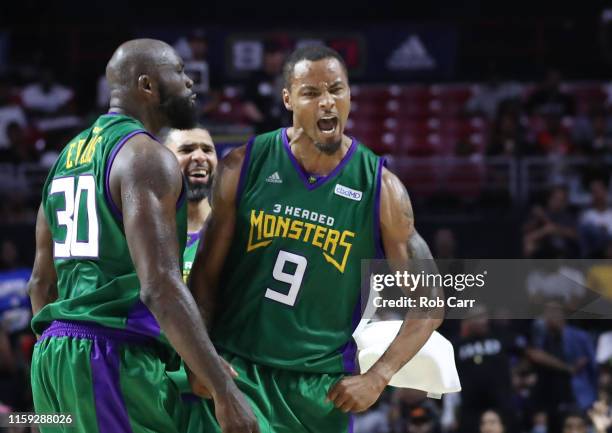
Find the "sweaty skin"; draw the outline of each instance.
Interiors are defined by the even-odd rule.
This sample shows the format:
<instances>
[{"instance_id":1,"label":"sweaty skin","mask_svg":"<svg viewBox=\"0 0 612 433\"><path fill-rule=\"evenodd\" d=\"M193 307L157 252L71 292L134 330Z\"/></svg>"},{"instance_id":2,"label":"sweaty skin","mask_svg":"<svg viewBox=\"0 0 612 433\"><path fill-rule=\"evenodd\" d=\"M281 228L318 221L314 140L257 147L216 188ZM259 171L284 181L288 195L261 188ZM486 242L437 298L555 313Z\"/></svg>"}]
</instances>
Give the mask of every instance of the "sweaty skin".
<instances>
[{"instance_id":1,"label":"sweaty skin","mask_svg":"<svg viewBox=\"0 0 612 433\"><path fill-rule=\"evenodd\" d=\"M347 152L351 139L342 133L350 109L350 94L346 72L340 63L335 58L327 58L316 61L302 60L295 65L293 79L289 89L283 89L283 97L286 108L293 111L293 127L287 130L293 155L306 171L314 174L327 175L337 166ZM217 292L220 273L231 244L236 220L235 201L240 172L244 160L246 146L234 150L220 163L213 188L212 209L205 231L202 247L196 257L191 275L190 287L209 327L214 317L217 301ZM419 318L406 317L400 331L386 352L367 373L344 378L329 391L328 398L342 411L360 412L369 408L378 398L394 374L418 352L442 321L442 312L437 309L422 313ZM382 239L387 259L402 267L415 265L410 259L432 259L431 252L415 229L412 208L407 192L396 176L384 168L382 175L380 219ZM327 117L334 118L336 126L332 132L322 131L317 122ZM440 292L427 294L433 296L444 296ZM332 154L326 151L335 146L336 150Z\"/></svg>"},{"instance_id":2,"label":"sweaty skin","mask_svg":"<svg viewBox=\"0 0 612 433\"><path fill-rule=\"evenodd\" d=\"M216 415L223 432L242 433L259 432L259 428L250 407L236 386L213 346L193 298L181 278L176 227L176 204L182 189L182 179L177 160L169 150L145 134L138 134L127 141L115 158L110 175L110 187L113 200L121 210L127 242L141 285L141 299L153 314L170 342L199 380L204 383L214 398ZM107 78L111 91L110 112L126 114L141 121L149 132L156 134L162 127L170 126L174 113L164 108L164 96L185 106L189 101L193 104L192 80L184 74L182 61L170 46L160 41L145 39L126 42L116 50L107 67ZM39 212L37 223L37 255L29 287L35 312L54 299L50 295L58 281L54 271L52 238L43 214Z\"/></svg>"}]
</instances>

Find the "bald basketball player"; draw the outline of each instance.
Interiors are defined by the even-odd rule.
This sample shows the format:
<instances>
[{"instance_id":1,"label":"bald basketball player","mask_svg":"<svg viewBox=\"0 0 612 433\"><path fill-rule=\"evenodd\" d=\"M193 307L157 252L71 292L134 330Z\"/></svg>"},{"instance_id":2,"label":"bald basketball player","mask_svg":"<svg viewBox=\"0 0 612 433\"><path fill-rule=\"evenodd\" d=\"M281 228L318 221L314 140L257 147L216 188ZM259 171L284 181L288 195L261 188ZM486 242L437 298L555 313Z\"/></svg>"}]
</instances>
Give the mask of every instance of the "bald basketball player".
<instances>
[{"instance_id":1,"label":"bald basketball player","mask_svg":"<svg viewBox=\"0 0 612 433\"><path fill-rule=\"evenodd\" d=\"M166 374L166 369L178 364L177 351L199 381L205 384L214 399L216 417L225 432L257 432L258 428L249 407L211 343L199 311L181 276L181 255L185 245L187 220L186 193L178 163L173 154L153 137L162 127L191 128L195 120L193 82L184 73L183 62L170 46L158 40L140 39L126 42L115 51L107 66L106 75L111 91L110 110L67 144L52 169L44 186L36 227L36 257L29 287L34 313L32 328L41 336L34 350L31 375L35 410L40 413L71 413L74 421L71 432L117 433L180 432L173 418L174 409L180 398L179 391ZM56 431L55 427L41 426L41 433Z\"/></svg>"}]
</instances>

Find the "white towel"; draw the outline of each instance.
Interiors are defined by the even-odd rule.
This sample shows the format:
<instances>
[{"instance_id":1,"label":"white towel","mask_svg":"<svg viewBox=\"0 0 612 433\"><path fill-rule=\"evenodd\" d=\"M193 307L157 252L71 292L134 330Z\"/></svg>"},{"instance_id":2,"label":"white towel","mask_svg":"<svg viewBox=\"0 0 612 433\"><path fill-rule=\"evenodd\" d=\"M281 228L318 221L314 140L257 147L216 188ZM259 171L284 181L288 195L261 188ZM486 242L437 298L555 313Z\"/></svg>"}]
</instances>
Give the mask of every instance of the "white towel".
<instances>
[{"instance_id":1,"label":"white towel","mask_svg":"<svg viewBox=\"0 0 612 433\"><path fill-rule=\"evenodd\" d=\"M454 351L451 343L444 336L435 331L418 353L394 375L390 382L392 386L415 389L427 392L429 397L440 398L443 394L461 391L461 387L455 362ZM358 356L361 373L365 373L384 353L398 333L403 322L399 321L385 321L360 324L353 335L359 350Z\"/></svg>"}]
</instances>

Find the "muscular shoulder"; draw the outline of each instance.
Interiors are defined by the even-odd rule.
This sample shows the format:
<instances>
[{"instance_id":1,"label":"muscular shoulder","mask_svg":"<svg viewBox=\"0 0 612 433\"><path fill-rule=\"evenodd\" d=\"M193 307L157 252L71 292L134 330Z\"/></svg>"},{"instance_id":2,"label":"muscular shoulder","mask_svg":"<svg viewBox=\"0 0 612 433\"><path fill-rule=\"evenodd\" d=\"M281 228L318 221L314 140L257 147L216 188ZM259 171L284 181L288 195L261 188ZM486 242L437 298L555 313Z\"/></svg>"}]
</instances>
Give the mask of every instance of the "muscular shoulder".
<instances>
[{"instance_id":1,"label":"muscular shoulder","mask_svg":"<svg viewBox=\"0 0 612 433\"><path fill-rule=\"evenodd\" d=\"M384 166L382 172L380 214L380 219L383 230L387 230L395 232L401 237L406 237L411 234L414 228L414 216L410 200L406 189L398 177Z\"/></svg>"},{"instance_id":2,"label":"muscular shoulder","mask_svg":"<svg viewBox=\"0 0 612 433\"><path fill-rule=\"evenodd\" d=\"M128 140L119 152L113 164L111 171L111 184L123 187L136 188L145 188L162 194L169 193L179 194L182 187L182 179L179 166L175 156L161 144L145 134L138 134Z\"/></svg>"}]
</instances>

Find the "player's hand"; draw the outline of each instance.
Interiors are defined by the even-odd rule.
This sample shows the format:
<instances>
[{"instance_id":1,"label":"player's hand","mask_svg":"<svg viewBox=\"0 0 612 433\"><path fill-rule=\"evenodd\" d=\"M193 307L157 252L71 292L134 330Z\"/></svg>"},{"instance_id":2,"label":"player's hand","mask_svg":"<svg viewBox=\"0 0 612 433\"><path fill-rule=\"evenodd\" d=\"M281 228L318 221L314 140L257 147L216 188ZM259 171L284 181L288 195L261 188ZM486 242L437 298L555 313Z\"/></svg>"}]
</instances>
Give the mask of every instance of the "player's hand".
<instances>
[{"instance_id":1,"label":"player's hand","mask_svg":"<svg viewBox=\"0 0 612 433\"><path fill-rule=\"evenodd\" d=\"M185 369L187 373L188 379L191 386L193 393L202 398L210 399L213 396L203 383L201 383L188 367L185 364ZM237 378L238 374L235 370L224 358L220 357L221 363L231 376L233 378Z\"/></svg>"},{"instance_id":2,"label":"player's hand","mask_svg":"<svg viewBox=\"0 0 612 433\"><path fill-rule=\"evenodd\" d=\"M215 413L216 418L221 428L222 433L258 433L260 432L257 420L253 413L251 408L244 396L233 383L228 387L228 391L221 396L217 396L214 401Z\"/></svg>"},{"instance_id":3,"label":"player's hand","mask_svg":"<svg viewBox=\"0 0 612 433\"><path fill-rule=\"evenodd\" d=\"M345 377L333 386L328 393L327 400L332 402L336 407L344 412L361 412L366 410L375 403L387 384L383 377L373 372L369 372L360 375Z\"/></svg>"}]
</instances>

